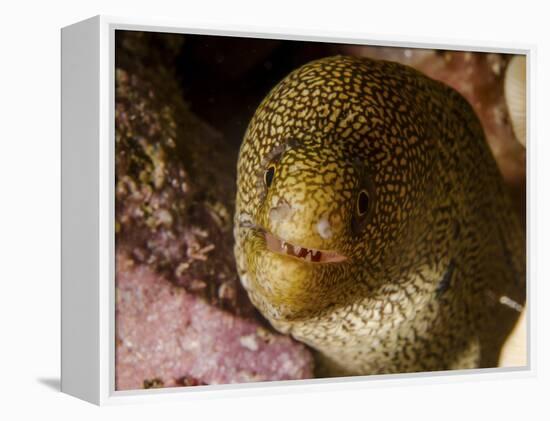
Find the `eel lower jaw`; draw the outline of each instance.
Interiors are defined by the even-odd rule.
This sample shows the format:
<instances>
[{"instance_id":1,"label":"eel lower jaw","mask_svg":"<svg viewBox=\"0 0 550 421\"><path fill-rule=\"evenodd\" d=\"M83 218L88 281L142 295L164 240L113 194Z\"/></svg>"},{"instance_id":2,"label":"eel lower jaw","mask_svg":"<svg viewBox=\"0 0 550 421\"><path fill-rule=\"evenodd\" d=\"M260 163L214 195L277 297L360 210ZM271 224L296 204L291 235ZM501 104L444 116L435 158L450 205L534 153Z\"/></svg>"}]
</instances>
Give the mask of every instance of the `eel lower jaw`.
<instances>
[{"instance_id":1,"label":"eel lower jaw","mask_svg":"<svg viewBox=\"0 0 550 421\"><path fill-rule=\"evenodd\" d=\"M266 231L264 231L267 249L276 253L285 255L310 263L339 263L345 261L347 257L334 251L321 250L308 248L293 244L281 239L274 235Z\"/></svg>"}]
</instances>

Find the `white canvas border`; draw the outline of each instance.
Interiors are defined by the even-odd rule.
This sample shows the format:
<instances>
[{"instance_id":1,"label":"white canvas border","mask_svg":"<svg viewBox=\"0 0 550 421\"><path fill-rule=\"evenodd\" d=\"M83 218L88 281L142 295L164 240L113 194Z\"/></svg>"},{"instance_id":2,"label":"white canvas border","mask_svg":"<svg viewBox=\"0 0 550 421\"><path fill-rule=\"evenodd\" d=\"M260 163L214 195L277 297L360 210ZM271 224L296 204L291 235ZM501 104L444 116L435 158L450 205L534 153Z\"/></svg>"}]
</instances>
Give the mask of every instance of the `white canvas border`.
<instances>
[{"instance_id":1,"label":"white canvas border","mask_svg":"<svg viewBox=\"0 0 550 421\"><path fill-rule=\"evenodd\" d=\"M536 152L532 137L533 111L535 86L534 63L536 51L534 45L514 45L480 41L464 43L458 40L396 37L390 38L361 33L323 32L304 31L298 28L260 28L248 26L200 24L142 18L127 18L99 16L99 40L100 44L99 67L100 92L99 151L99 207L98 211L99 225L99 346L98 354L100 371L99 376L99 404L113 404L147 402L160 402L219 397L341 390L364 388L427 384L434 384L533 377L536 373L535 338L532 334L536 322L532 316L536 310L536 303L531 299L534 295L535 285L531 278L531 267L533 259L531 228L536 217L534 204L531 196L533 167L532 157ZM353 377L338 379L319 379L227 385L128 391L114 391L115 359L115 324L114 218L114 31L119 29L190 34L200 34L361 44L415 48L429 48L522 54L527 56L528 91L527 152L527 298L529 303L527 319L528 365L524 368L502 368L375 376Z\"/></svg>"}]
</instances>

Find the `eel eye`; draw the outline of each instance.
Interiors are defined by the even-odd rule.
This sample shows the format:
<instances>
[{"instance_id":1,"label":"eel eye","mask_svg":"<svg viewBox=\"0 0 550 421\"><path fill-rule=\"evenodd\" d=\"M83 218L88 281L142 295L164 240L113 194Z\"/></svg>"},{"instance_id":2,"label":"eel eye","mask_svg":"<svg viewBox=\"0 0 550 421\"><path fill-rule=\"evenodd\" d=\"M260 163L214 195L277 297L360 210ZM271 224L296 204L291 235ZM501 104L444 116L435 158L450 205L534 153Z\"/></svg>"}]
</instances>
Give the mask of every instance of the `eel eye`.
<instances>
[{"instance_id":1,"label":"eel eye","mask_svg":"<svg viewBox=\"0 0 550 421\"><path fill-rule=\"evenodd\" d=\"M264 181L267 188L269 188L271 185L273 181L273 179L275 175L275 167L274 165L270 165L266 171L264 175Z\"/></svg>"},{"instance_id":2,"label":"eel eye","mask_svg":"<svg viewBox=\"0 0 550 421\"><path fill-rule=\"evenodd\" d=\"M357 201L357 212L359 216L364 216L367 212L369 208L369 198L367 193L365 190L361 190L358 196Z\"/></svg>"}]
</instances>

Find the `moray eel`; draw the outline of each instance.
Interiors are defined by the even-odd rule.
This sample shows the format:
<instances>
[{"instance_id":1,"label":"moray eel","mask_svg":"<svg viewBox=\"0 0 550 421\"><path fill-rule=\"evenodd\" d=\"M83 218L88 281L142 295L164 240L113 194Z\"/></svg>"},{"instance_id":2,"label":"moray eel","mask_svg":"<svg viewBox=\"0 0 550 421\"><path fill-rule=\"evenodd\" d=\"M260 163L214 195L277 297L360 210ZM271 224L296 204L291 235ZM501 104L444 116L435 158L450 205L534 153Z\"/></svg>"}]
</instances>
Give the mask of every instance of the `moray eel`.
<instances>
[{"instance_id":1,"label":"moray eel","mask_svg":"<svg viewBox=\"0 0 550 421\"><path fill-rule=\"evenodd\" d=\"M518 316L525 299L525 234L512 208L504 184L474 111L456 91L406 66L390 62L339 56L319 60L299 67L273 88L257 109L247 129L238 159L236 209L234 222L235 252L240 279L253 303L277 330L291 335L317 351L319 376L331 376L424 371L496 366L500 349Z\"/></svg>"}]
</instances>

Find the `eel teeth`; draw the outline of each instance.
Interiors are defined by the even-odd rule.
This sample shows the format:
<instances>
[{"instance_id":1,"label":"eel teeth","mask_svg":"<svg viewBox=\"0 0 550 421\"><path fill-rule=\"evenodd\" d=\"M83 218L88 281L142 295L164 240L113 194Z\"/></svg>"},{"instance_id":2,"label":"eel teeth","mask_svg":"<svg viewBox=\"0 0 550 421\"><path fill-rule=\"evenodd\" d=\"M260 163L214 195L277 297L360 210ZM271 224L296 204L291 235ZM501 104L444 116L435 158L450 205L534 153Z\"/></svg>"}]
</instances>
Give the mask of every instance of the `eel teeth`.
<instances>
[{"instance_id":1,"label":"eel teeth","mask_svg":"<svg viewBox=\"0 0 550 421\"><path fill-rule=\"evenodd\" d=\"M307 262L318 263L341 262L347 259L346 257L334 251L326 251L308 248L293 244L278 238L274 235L266 232L265 235L267 248L272 251L277 253L284 254L303 260Z\"/></svg>"}]
</instances>

